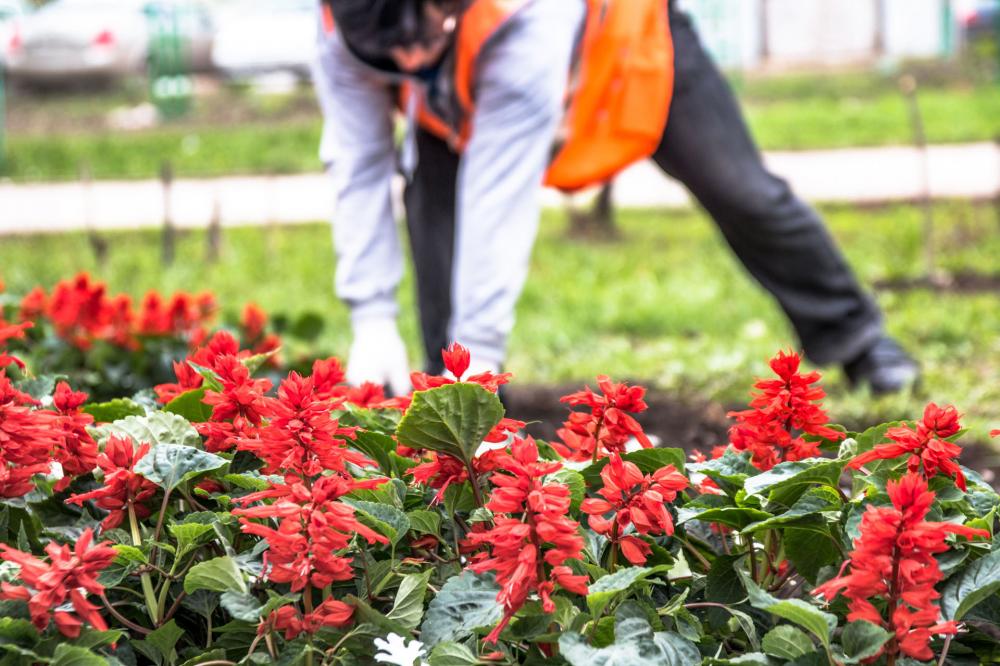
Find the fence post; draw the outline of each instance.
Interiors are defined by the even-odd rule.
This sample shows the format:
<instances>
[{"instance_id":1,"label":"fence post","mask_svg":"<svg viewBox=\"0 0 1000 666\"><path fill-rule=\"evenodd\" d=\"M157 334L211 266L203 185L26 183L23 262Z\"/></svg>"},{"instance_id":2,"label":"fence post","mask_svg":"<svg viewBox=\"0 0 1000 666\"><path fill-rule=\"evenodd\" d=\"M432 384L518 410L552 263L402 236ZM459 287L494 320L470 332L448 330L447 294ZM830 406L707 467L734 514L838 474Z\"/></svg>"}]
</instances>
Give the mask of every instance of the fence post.
<instances>
[{"instance_id":1,"label":"fence post","mask_svg":"<svg viewBox=\"0 0 1000 666\"><path fill-rule=\"evenodd\" d=\"M170 161L164 161L161 166L160 177L163 196L163 224L161 240L162 244L162 262L164 266L171 266L175 257L176 231L172 217L172 198L171 194L173 177L173 171Z\"/></svg>"},{"instance_id":2,"label":"fence post","mask_svg":"<svg viewBox=\"0 0 1000 666\"><path fill-rule=\"evenodd\" d=\"M3 68L0 68L0 173L4 173L6 166L6 101L5 78Z\"/></svg>"}]
</instances>

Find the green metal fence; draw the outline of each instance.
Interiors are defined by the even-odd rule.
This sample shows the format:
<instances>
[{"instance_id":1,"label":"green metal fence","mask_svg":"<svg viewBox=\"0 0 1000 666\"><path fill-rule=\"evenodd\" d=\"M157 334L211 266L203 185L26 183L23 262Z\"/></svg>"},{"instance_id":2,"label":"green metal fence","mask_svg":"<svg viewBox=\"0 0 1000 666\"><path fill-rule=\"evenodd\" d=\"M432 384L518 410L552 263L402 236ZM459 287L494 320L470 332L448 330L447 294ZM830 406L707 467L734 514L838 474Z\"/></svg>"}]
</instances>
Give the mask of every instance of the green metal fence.
<instances>
[{"instance_id":1,"label":"green metal fence","mask_svg":"<svg viewBox=\"0 0 1000 666\"><path fill-rule=\"evenodd\" d=\"M163 119L171 119L183 116L190 110L193 94L193 84L189 59L191 37L184 28L192 12L191 8L179 3L149 3L145 10L149 24L149 46L148 69L151 100Z\"/></svg>"}]
</instances>

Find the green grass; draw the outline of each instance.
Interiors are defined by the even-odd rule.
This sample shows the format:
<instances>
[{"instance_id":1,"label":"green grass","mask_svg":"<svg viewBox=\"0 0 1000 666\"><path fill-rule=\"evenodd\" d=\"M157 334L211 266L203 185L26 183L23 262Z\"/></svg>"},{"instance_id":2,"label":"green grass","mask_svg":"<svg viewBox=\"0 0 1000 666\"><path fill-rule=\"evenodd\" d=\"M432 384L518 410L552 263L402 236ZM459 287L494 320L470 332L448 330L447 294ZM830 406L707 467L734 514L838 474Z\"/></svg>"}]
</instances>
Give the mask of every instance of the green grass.
<instances>
[{"instance_id":1,"label":"green grass","mask_svg":"<svg viewBox=\"0 0 1000 666\"><path fill-rule=\"evenodd\" d=\"M171 162L177 175L194 177L252 173L290 173L314 171L322 168L316 154L322 126L317 107L308 90L285 96L265 97L226 88L198 100L191 118L153 129L133 132L114 132L104 129L104 117L112 107L135 101L136 90L110 93L110 101L87 95L12 98L6 165L0 166L0 175L17 180L62 180L78 178L84 165L97 178L154 178L165 160ZM800 75L736 80L752 131L764 149L812 149L911 143L913 134L906 104L893 77L867 72L850 72L834 75ZM944 80L922 88L919 97L928 140L933 143L988 141L1000 136L1000 85Z\"/></svg>"},{"instance_id":2,"label":"green grass","mask_svg":"<svg viewBox=\"0 0 1000 666\"><path fill-rule=\"evenodd\" d=\"M521 383L591 381L599 372L642 380L658 387L729 403L742 401L754 376L766 373L765 361L775 350L797 345L779 310L736 263L707 218L696 212L639 211L620 214L623 239L611 245L567 240L562 214L546 214L511 344L510 368ZM321 352L345 354L349 343L347 311L332 295L334 262L327 225L226 230L223 260L213 266L204 261L204 235L189 232L180 239L176 264L168 268L160 267L157 233L137 232L109 234L110 252L106 267L96 267L82 234L9 238L0 245L0 264L9 292L23 292L38 282L48 285L79 270L90 270L117 289L137 295L148 289L213 289L231 312L251 298L273 313L319 312L328 322L318 344ZM920 393L877 400L848 392L839 371L832 368L827 376L833 416L858 421L916 415L928 399L958 404L982 440L987 427L1000 427L1000 310L997 294L940 294L922 290L903 293L880 293L878 299L886 312L889 330L920 358L926 373ZM827 210L830 226L865 283L886 278L918 276L922 267L921 216L913 207L893 207L871 211L838 208ZM996 209L964 203L948 203L936 207L939 231L936 239L941 268L996 272L1000 246ZM419 349L409 274L402 287L402 330L415 360Z\"/></svg>"}]
</instances>

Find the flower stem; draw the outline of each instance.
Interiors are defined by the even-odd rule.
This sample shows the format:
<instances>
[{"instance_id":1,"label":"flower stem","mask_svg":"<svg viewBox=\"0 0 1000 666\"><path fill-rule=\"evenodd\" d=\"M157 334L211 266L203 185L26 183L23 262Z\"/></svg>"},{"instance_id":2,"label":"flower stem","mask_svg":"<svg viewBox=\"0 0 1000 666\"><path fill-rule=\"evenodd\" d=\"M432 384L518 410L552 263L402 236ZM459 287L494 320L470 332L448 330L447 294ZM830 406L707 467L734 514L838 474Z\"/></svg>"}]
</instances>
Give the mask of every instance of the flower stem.
<instances>
[{"instance_id":1,"label":"flower stem","mask_svg":"<svg viewBox=\"0 0 1000 666\"><path fill-rule=\"evenodd\" d=\"M158 609L158 605L150 574L147 572L141 574L141 584L143 591L150 620L156 625L159 616ZM128 506L128 512L133 544L136 548L141 548L142 544L142 538L133 504L129 501Z\"/></svg>"},{"instance_id":2,"label":"flower stem","mask_svg":"<svg viewBox=\"0 0 1000 666\"><path fill-rule=\"evenodd\" d=\"M477 477L472 460L468 460L465 464L475 500L477 507L482 508L484 505L482 496Z\"/></svg>"}]
</instances>

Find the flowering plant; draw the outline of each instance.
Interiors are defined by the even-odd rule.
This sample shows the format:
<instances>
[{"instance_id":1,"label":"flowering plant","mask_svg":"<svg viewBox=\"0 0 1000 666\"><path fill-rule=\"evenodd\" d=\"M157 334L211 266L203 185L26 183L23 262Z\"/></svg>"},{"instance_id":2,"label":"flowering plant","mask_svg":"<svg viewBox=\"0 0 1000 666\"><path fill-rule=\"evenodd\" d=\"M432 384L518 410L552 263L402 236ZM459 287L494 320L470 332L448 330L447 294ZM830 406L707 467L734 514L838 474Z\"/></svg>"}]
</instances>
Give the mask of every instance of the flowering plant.
<instances>
[{"instance_id":1,"label":"flowering plant","mask_svg":"<svg viewBox=\"0 0 1000 666\"><path fill-rule=\"evenodd\" d=\"M87 397L64 382L45 396L32 396L10 379L22 363L11 343L30 333L29 322L0 327L0 632L0 664L279 664L473 666L477 664L569 664L806 666L860 664L982 663L997 659L1000 630L1000 555L993 539L1000 498L980 476L961 465L957 410L931 404L918 422L885 424L856 434L826 423L818 374L800 372L798 355L781 352L770 362L776 377L759 381L748 410L735 413L730 439L708 455L654 447L635 417L646 408L643 389L600 377L596 387L566 397L572 410L554 442L523 436L524 423L505 416L497 391L510 374L467 375L468 353L456 345L443 353L449 377L414 374L415 393L388 400L376 386L349 387L335 358L276 382L255 376L262 358L223 331L203 339L137 414L87 409Z\"/></svg>"}]
</instances>

